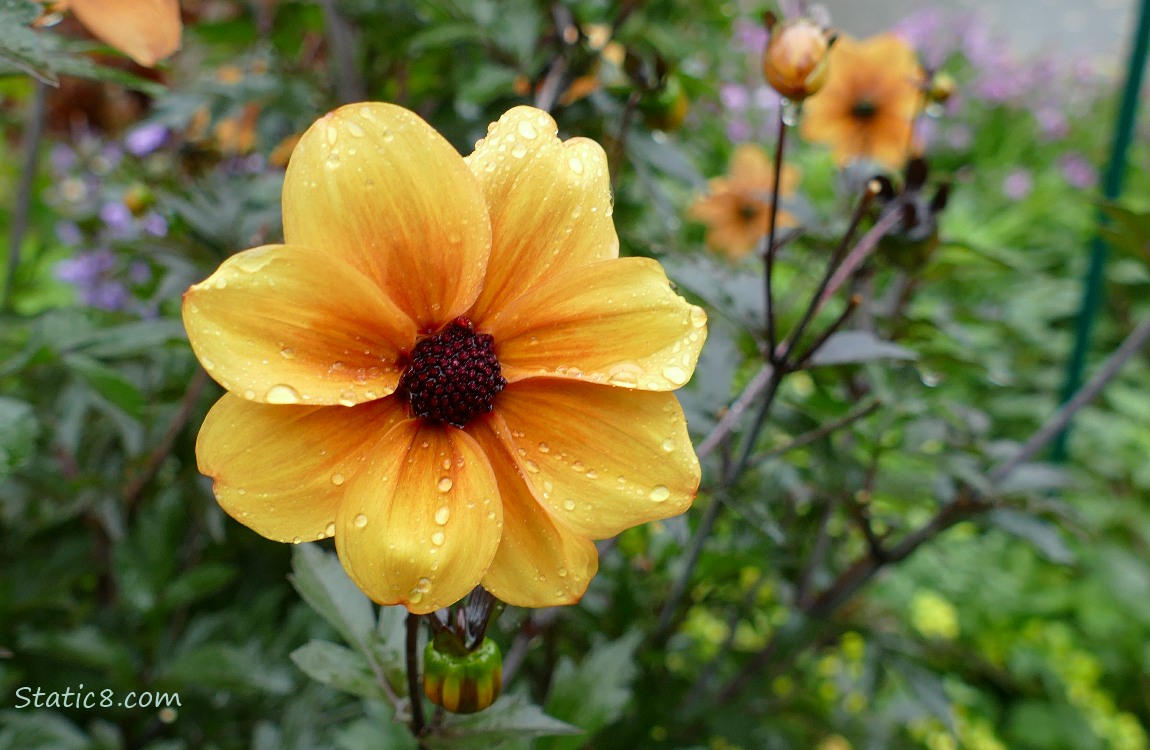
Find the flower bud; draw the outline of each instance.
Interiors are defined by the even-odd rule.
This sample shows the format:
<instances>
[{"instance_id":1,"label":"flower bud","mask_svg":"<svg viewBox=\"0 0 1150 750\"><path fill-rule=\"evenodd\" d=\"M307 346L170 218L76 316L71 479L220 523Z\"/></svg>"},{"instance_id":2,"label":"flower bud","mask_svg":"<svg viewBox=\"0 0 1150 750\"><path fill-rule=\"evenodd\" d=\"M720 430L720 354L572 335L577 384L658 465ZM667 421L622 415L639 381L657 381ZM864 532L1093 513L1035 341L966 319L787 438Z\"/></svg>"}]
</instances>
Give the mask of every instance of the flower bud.
<instances>
[{"instance_id":1,"label":"flower bud","mask_svg":"<svg viewBox=\"0 0 1150 750\"><path fill-rule=\"evenodd\" d=\"M500 694L502 685L502 656L499 647L488 637L474 650L463 654L444 653L437 649L433 639L424 650L423 681L424 693L432 703L454 713L474 713L489 707Z\"/></svg>"},{"instance_id":2,"label":"flower bud","mask_svg":"<svg viewBox=\"0 0 1150 750\"><path fill-rule=\"evenodd\" d=\"M654 129L670 132L677 130L682 124L689 109L689 100L677 76L669 74L660 90L647 94L640 100L639 109L643 114L645 124Z\"/></svg>"},{"instance_id":3,"label":"flower bud","mask_svg":"<svg viewBox=\"0 0 1150 750\"><path fill-rule=\"evenodd\" d=\"M956 90L957 85L953 77L945 73L935 73L931 78L926 93L927 100L932 104L943 105L952 97Z\"/></svg>"},{"instance_id":4,"label":"flower bud","mask_svg":"<svg viewBox=\"0 0 1150 750\"><path fill-rule=\"evenodd\" d=\"M797 103L817 92L826 81L828 72L827 55L831 41L826 31L807 19L801 19L794 21L775 24L763 57L763 73L768 83L782 96Z\"/></svg>"}]
</instances>

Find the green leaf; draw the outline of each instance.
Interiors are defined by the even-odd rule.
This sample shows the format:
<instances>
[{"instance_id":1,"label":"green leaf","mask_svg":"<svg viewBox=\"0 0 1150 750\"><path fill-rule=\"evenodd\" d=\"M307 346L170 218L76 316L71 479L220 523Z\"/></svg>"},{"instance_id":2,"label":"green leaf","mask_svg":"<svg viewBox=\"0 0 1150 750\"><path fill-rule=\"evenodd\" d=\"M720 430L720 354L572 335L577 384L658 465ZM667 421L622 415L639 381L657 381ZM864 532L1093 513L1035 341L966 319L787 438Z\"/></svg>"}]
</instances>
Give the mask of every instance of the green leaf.
<instances>
[{"instance_id":1,"label":"green leaf","mask_svg":"<svg viewBox=\"0 0 1150 750\"><path fill-rule=\"evenodd\" d=\"M37 3L26 0L0 0L0 75L16 71L27 73L43 81L54 85L56 80L40 37L29 25L40 15L40 9Z\"/></svg>"},{"instance_id":2,"label":"green leaf","mask_svg":"<svg viewBox=\"0 0 1150 750\"><path fill-rule=\"evenodd\" d=\"M175 657L160 674L160 679L165 686L193 687L199 690L244 690L279 695L288 694L294 685L285 670L273 667L251 650L225 643L209 643L183 652Z\"/></svg>"},{"instance_id":3,"label":"green leaf","mask_svg":"<svg viewBox=\"0 0 1150 750\"><path fill-rule=\"evenodd\" d=\"M0 396L0 480L4 479L27 462L33 454L40 431L40 424L31 405L16 399Z\"/></svg>"},{"instance_id":4,"label":"green leaf","mask_svg":"<svg viewBox=\"0 0 1150 750\"><path fill-rule=\"evenodd\" d=\"M99 329L76 344L75 349L87 355L102 359L128 357L152 352L159 347L174 341L186 341L186 336L181 320L159 319L135 322Z\"/></svg>"},{"instance_id":5,"label":"green leaf","mask_svg":"<svg viewBox=\"0 0 1150 750\"><path fill-rule=\"evenodd\" d=\"M811 367L818 366L852 364L886 359L903 360L917 360L917 353L896 344L878 339L872 332L857 330L847 330L833 333L811 358Z\"/></svg>"},{"instance_id":6,"label":"green leaf","mask_svg":"<svg viewBox=\"0 0 1150 750\"><path fill-rule=\"evenodd\" d=\"M300 545L295 548L293 559L293 573L290 577L291 583L308 604L335 629L343 639L364 654L369 654L374 632L375 620L372 603L355 585L347 575L337 557L311 545Z\"/></svg>"},{"instance_id":7,"label":"green leaf","mask_svg":"<svg viewBox=\"0 0 1150 750\"><path fill-rule=\"evenodd\" d=\"M496 747L502 743L546 736L580 734L581 730L546 714L537 706L531 703L523 696L503 696L488 709L472 715L449 715L433 737L426 738L425 743L428 748L448 750L465 750Z\"/></svg>"},{"instance_id":8,"label":"green leaf","mask_svg":"<svg viewBox=\"0 0 1150 750\"><path fill-rule=\"evenodd\" d=\"M176 578L163 592L165 606L171 608L186 605L216 593L234 579L237 571L235 567L221 563L208 562L193 568Z\"/></svg>"},{"instance_id":9,"label":"green leaf","mask_svg":"<svg viewBox=\"0 0 1150 750\"><path fill-rule=\"evenodd\" d=\"M0 748L19 748L23 750L86 750L91 747L88 737L68 720L54 711L46 710L12 710L0 712Z\"/></svg>"},{"instance_id":10,"label":"green leaf","mask_svg":"<svg viewBox=\"0 0 1150 750\"><path fill-rule=\"evenodd\" d=\"M552 681L553 686L546 704L547 713L579 727L589 736L620 718L631 701L632 693L630 686L636 674L635 652L642 638L640 631L633 631L620 639L596 645L577 666L567 658L561 659ZM558 737L541 741L537 745L538 750L575 750L587 744L587 737Z\"/></svg>"},{"instance_id":11,"label":"green leaf","mask_svg":"<svg viewBox=\"0 0 1150 750\"><path fill-rule=\"evenodd\" d=\"M64 362L88 385L108 401L134 419L139 419L142 415L145 399L141 391L118 371L91 357L73 353L64 355Z\"/></svg>"},{"instance_id":12,"label":"green leaf","mask_svg":"<svg viewBox=\"0 0 1150 750\"><path fill-rule=\"evenodd\" d=\"M1031 543L1045 557L1053 563L1068 565L1075 561L1076 557L1067 544L1061 530L1056 526L1044 520L1022 512L1004 508L992 511L988 516L989 522L1000 529Z\"/></svg>"},{"instance_id":13,"label":"green leaf","mask_svg":"<svg viewBox=\"0 0 1150 750\"><path fill-rule=\"evenodd\" d=\"M167 91L165 86L120 69L100 64L90 57L77 55L59 55L52 58L52 68L59 74L118 84L130 89L134 89L152 97L159 97Z\"/></svg>"},{"instance_id":14,"label":"green leaf","mask_svg":"<svg viewBox=\"0 0 1150 750\"><path fill-rule=\"evenodd\" d=\"M290 658L303 672L316 681L342 691L369 698L383 698L384 694L363 656L347 648L325 641L313 640L291 652Z\"/></svg>"}]
</instances>

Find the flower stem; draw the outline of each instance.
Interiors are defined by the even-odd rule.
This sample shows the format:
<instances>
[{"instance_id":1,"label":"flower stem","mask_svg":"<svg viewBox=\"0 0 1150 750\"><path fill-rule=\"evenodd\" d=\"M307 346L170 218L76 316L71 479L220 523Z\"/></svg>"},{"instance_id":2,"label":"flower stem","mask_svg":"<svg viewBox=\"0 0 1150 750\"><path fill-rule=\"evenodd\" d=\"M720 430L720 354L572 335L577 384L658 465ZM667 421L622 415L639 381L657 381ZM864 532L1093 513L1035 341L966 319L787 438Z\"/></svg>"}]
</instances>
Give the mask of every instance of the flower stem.
<instances>
[{"instance_id":1,"label":"flower stem","mask_svg":"<svg viewBox=\"0 0 1150 750\"><path fill-rule=\"evenodd\" d=\"M34 91L23 140L24 158L16 190L11 222L10 245L6 274L0 298L0 312L10 309L17 271L20 263L21 247L28 225L35 176L45 124L48 84L38 79L34 85Z\"/></svg>"},{"instance_id":2,"label":"flower stem","mask_svg":"<svg viewBox=\"0 0 1150 750\"><path fill-rule=\"evenodd\" d=\"M766 250L764 254L764 285L765 317L768 361L775 365L776 328L773 295L773 267L777 248L775 239L782 167L787 123L784 116L785 102L780 102L778 117L778 133L773 165L774 173L771 196Z\"/></svg>"},{"instance_id":3,"label":"flower stem","mask_svg":"<svg viewBox=\"0 0 1150 750\"><path fill-rule=\"evenodd\" d=\"M419 683L418 652L418 639L421 616L410 612L406 619L406 646L405 650L407 679L411 717L411 730L416 739L420 738L425 727L425 719L422 700L422 693Z\"/></svg>"}]
</instances>

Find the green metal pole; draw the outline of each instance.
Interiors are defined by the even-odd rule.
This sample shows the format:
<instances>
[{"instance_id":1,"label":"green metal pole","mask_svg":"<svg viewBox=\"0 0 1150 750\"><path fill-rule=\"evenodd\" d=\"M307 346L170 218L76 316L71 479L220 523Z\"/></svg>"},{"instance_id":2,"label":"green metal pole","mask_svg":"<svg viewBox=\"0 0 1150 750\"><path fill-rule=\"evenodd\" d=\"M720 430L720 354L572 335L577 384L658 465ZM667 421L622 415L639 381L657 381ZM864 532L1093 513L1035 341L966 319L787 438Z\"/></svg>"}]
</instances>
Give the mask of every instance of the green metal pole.
<instances>
[{"instance_id":1,"label":"green metal pole","mask_svg":"<svg viewBox=\"0 0 1150 750\"><path fill-rule=\"evenodd\" d=\"M1127 152L1132 139L1147 56L1150 45L1150 0L1143 0L1128 63L1126 81L1114 133L1110 157L1103 183L1103 197L1109 201L1117 199L1121 193L1125 174ZM1104 275L1108 246L1099 232L1092 239L1089 265L1083 284L1083 296L1077 321L1074 346L1068 364L1061 402L1068 402L1081 385L1094 321L1102 304ZM1061 462L1066 459L1069 425L1055 440L1052 447L1052 461ZM1099 213L1099 224L1107 220Z\"/></svg>"}]
</instances>

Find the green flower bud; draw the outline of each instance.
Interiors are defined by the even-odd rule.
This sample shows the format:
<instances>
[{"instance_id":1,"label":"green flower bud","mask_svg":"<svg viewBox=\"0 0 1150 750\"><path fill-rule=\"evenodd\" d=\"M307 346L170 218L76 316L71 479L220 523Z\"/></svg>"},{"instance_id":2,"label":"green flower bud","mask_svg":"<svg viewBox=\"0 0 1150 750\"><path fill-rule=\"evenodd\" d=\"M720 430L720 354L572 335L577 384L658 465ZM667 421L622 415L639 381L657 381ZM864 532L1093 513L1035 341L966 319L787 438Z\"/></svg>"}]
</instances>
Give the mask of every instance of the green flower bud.
<instances>
[{"instance_id":1,"label":"green flower bud","mask_svg":"<svg viewBox=\"0 0 1150 750\"><path fill-rule=\"evenodd\" d=\"M500 694L502 685L502 654L496 643L487 637L474 651L460 655L444 653L436 649L434 640L428 643L424 651L423 682L424 693L432 703L454 713L474 713L489 707Z\"/></svg>"}]
</instances>

